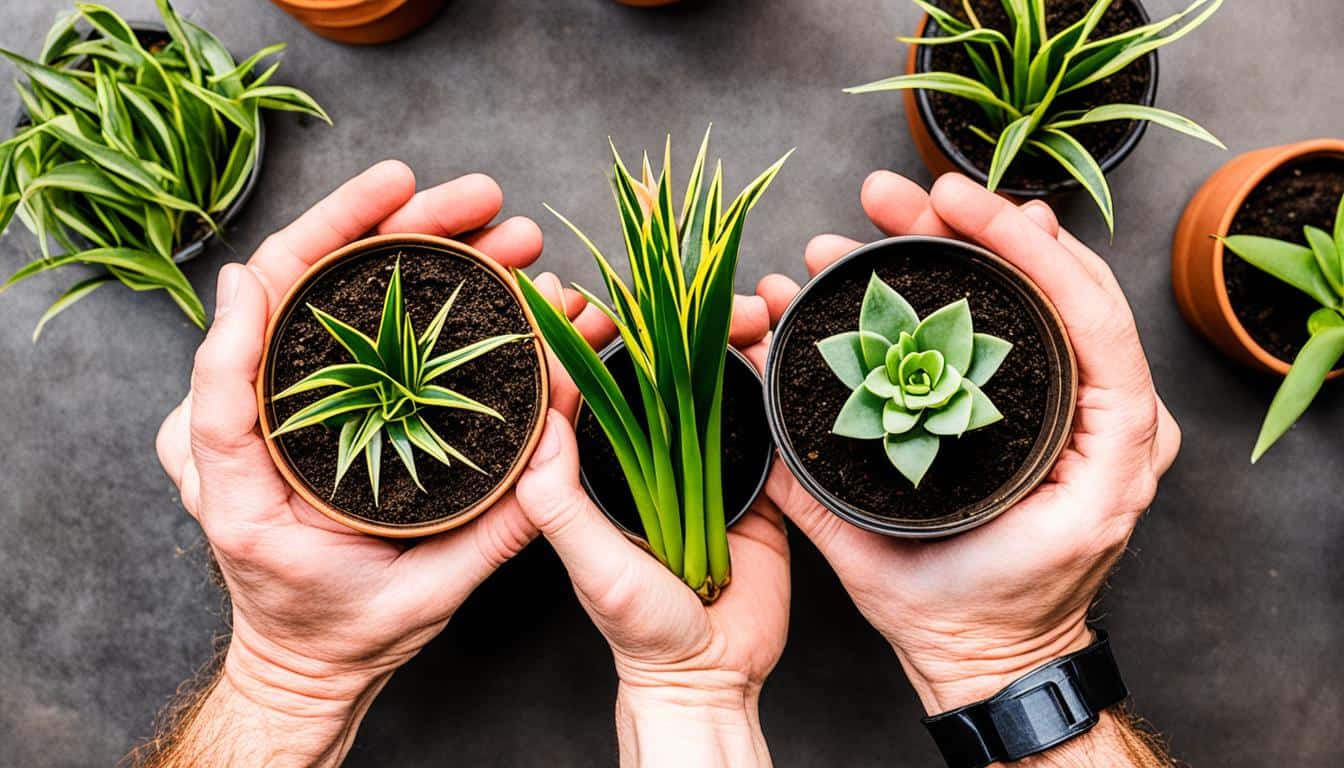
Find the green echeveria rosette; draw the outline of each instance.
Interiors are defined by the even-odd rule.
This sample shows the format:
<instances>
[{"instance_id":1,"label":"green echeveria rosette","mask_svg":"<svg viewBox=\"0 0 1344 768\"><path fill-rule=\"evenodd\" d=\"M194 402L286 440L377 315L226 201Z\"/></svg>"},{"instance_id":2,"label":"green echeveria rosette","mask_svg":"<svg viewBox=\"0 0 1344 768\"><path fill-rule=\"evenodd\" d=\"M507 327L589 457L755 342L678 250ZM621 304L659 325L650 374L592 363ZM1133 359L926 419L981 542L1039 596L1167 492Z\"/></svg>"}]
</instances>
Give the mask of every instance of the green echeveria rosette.
<instances>
[{"instance_id":1,"label":"green echeveria rosette","mask_svg":"<svg viewBox=\"0 0 1344 768\"><path fill-rule=\"evenodd\" d=\"M955 437L1000 421L1004 417L982 389L1010 353L1012 343L974 330L969 304L966 298L940 308L922 320L907 301L873 273L861 306L859 330L838 334L818 342L818 348L831 370L853 391L831 428L834 434L862 440L883 440L886 455L896 469L917 487L936 458L943 437Z\"/></svg>"}]
</instances>

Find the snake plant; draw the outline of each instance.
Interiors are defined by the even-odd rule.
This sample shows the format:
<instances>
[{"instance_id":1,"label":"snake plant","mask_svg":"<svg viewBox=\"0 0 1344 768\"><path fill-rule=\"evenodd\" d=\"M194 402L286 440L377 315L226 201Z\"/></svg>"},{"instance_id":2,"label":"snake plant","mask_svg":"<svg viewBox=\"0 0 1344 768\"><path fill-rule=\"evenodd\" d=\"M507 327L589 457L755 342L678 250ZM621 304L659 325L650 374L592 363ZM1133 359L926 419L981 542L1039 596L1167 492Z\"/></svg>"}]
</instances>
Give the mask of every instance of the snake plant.
<instances>
[{"instance_id":1,"label":"snake plant","mask_svg":"<svg viewBox=\"0 0 1344 768\"><path fill-rule=\"evenodd\" d=\"M135 291L165 290L194 324L204 327L205 315L201 300L173 260L174 252L202 231L217 230L215 219L238 199L257 164L260 111L264 109L299 111L330 122L322 108L304 91L269 83L279 63L253 74L259 63L285 49L283 44L266 47L239 64L215 35L179 16L167 0L156 0L169 43L146 45L127 22L105 6L81 3L53 24L36 61L4 48L0 51L29 81L14 84L26 111L26 124L0 146L0 233L17 217L36 235L42 256L19 269L0 287L0 292L34 275L69 265L93 266L98 272L76 283L43 314L33 334L34 342L52 318L102 285L115 280Z\"/></svg>"},{"instance_id":2,"label":"snake plant","mask_svg":"<svg viewBox=\"0 0 1344 768\"><path fill-rule=\"evenodd\" d=\"M734 292L734 278L747 215L780 170L784 158L762 173L727 208L723 204L723 174L720 162L706 187L707 132L692 170L679 215L674 210L669 137L661 173L655 178L646 154L639 179L630 173L613 145L615 195L632 278L628 286L596 245L562 216L595 257L610 297L610 305L582 287L575 287L615 323L633 362L644 417L641 421L609 371L562 312L556 311L524 274L517 273L523 293L553 354L569 372L611 443L633 497L650 551L707 602L714 600L731 579L723 493L722 438L723 383Z\"/></svg>"},{"instance_id":3,"label":"snake plant","mask_svg":"<svg viewBox=\"0 0 1344 768\"><path fill-rule=\"evenodd\" d=\"M833 335L816 344L829 369L852 391L832 427L833 434L861 440L882 440L888 461L917 488L937 456L943 438L955 437L1000 421L1004 417L982 390L1011 352L1012 343L974 330L968 300L962 299L943 307L922 319L900 294L873 273L868 284L860 309L859 330Z\"/></svg>"},{"instance_id":4,"label":"snake plant","mask_svg":"<svg viewBox=\"0 0 1344 768\"><path fill-rule=\"evenodd\" d=\"M480 413L504 421L499 411L433 382L452 370L506 344L531 338L530 334L504 334L480 340L441 355L434 355L436 344L462 284L456 288L421 335L415 333L410 315L406 312L398 260L389 282L375 339L312 305L307 305L315 318L351 357L353 362L332 365L316 371L272 398L277 401L318 389L336 390L294 413L272 433L272 437L319 425L339 429L336 475L332 495L355 460L363 454L374 499L377 505L382 445L384 435L415 483L423 491L412 450L416 448L448 467L453 459L478 472L485 472L437 433L425 418L427 408L448 408Z\"/></svg>"},{"instance_id":5,"label":"snake plant","mask_svg":"<svg viewBox=\"0 0 1344 768\"><path fill-rule=\"evenodd\" d=\"M1309 339L1298 354L1270 406L1252 453L1253 464L1304 415L1321 388L1327 375L1344 359L1344 200L1340 201L1332 233L1310 225L1304 228L1305 245L1258 236L1240 235L1221 238L1226 247L1244 261L1308 295L1321 306L1308 317Z\"/></svg>"},{"instance_id":6,"label":"snake plant","mask_svg":"<svg viewBox=\"0 0 1344 768\"><path fill-rule=\"evenodd\" d=\"M1225 148L1213 135L1189 119L1171 112L1142 104L1103 104L1084 111L1070 108L1065 97L1116 74L1156 50L1178 40L1197 28L1222 6L1224 0L1196 0L1183 11L1161 20L1108 37L1093 39L1096 28L1115 0L1096 0L1082 18L1058 31L1046 27L1046 0L1002 0L1011 24L1007 33L981 25L969 0L961 0L965 20L926 0L914 0L943 34L899 40L912 45L962 45L975 71L975 78L952 72L925 72L893 77L845 90L850 93L925 89L976 102L985 119L970 130L994 147L987 187L996 189L1016 160L1025 153L1045 157L1058 164L1087 190L1101 211L1109 230L1114 232L1114 208L1110 189L1099 163L1072 133L1078 127L1113 121L1148 121Z\"/></svg>"}]
</instances>

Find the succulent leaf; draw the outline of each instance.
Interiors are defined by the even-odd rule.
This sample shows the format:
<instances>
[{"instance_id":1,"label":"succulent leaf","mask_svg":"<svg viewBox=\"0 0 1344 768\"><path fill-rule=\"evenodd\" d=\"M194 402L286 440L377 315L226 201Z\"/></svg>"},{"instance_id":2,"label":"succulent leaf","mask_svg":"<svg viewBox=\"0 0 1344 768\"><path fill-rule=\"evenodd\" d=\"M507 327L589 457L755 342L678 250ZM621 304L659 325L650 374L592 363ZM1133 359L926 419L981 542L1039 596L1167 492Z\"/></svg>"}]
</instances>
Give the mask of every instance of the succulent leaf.
<instances>
[{"instance_id":1,"label":"succulent leaf","mask_svg":"<svg viewBox=\"0 0 1344 768\"><path fill-rule=\"evenodd\" d=\"M1336 250L1333 237L1323 230L1312 226L1306 226L1304 230L1305 237L1313 252L1318 268L1337 297L1344 296L1344 277L1341 276L1339 255Z\"/></svg>"},{"instance_id":2,"label":"succulent leaf","mask_svg":"<svg viewBox=\"0 0 1344 768\"><path fill-rule=\"evenodd\" d=\"M893 466L917 486L936 456L940 437L956 437L1004 418L979 386L990 379L1013 350L1011 342L974 331L968 299L961 299L937 310L921 321L913 312L900 329L879 325L871 319L881 314L874 308L868 328L879 327L894 333L895 343L871 330L834 335L818 344L830 368L852 391L831 429L835 434L860 440L884 439L884 449ZM910 307L906 300L875 277L865 294L865 307ZM969 369L975 376L962 374Z\"/></svg>"},{"instance_id":3,"label":"succulent leaf","mask_svg":"<svg viewBox=\"0 0 1344 768\"><path fill-rule=\"evenodd\" d=\"M1307 294L1323 306L1336 306L1339 300L1320 268L1312 249L1305 246L1265 237L1249 235L1236 235L1220 239L1226 247L1246 262Z\"/></svg>"},{"instance_id":4,"label":"succulent leaf","mask_svg":"<svg viewBox=\"0 0 1344 768\"><path fill-rule=\"evenodd\" d=\"M886 340L880 351L885 355L887 346L899 339L902 333L913 333L918 323L918 318L916 312L903 297L878 277L875 271L871 276L862 301L860 313L860 330L879 336ZM865 352L870 344L877 350L877 340L870 337L865 344Z\"/></svg>"}]
</instances>

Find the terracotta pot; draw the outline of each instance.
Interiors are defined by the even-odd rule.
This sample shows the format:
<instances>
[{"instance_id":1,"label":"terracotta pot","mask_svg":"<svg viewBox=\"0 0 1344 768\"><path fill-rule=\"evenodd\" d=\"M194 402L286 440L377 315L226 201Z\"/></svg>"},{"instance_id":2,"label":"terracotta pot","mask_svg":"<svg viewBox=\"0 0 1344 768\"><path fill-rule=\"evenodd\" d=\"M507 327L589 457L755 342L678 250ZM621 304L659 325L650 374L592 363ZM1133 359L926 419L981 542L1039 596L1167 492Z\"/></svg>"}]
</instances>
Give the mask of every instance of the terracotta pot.
<instances>
[{"instance_id":1,"label":"terracotta pot","mask_svg":"<svg viewBox=\"0 0 1344 768\"><path fill-rule=\"evenodd\" d=\"M982 170L971 163L935 121L929 92L924 90L909 90L904 92L906 119L919 155L934 178L950 172L959 172L984 185L988 182L987 169ZM1053 198L1082 188L1080 183L1070 177L1041 188L1017 188L1001 185L997 191L1004 196L1018 200ZM1097 159L1103 173L1109 173L1132 152L1146 132L1148 122L1136 121L1117 149ZM907 75L931 71L934 47L911 45L907 60ZM1140 103L1151 107L1155 102L1158 83L1158 58L1155 51L1146 58L1152 74L1148 88ZM1146 25L1149 15L1140 0L1124 0ZM921 22L917 36L924 37L930 30L931 19L926 15Z\"/></svg>"},{"instance_id":2,"label":"terracotta pot","mask_svg":"<svg viewBox=\"0 0 1344 768\"><path fill-rule=\"evenodd\" d=\"M1212 236L1227 236L1234 219L1249 195L1265 178L1285 164L1313 155L1327 154L1344 156L1344 139L1317 139L1252 151L1237 157L1212 174L1192 198L1181 218L1173 241L1172 262L1173 291L1182 314L1195 329L1232 359L1263 371L1286 376L1291 364L1272 355L1256 342L1237 318L1228 295L1224 275L1225 246ZM1344 376L1344 370L1336 370L1329 375L1330 380Z\"/></svg>"},{"instance_id":3,"label":"terracotta pot","mask_svg":"<svg viewBox=\"0 0 1344 768\"><path fill-rule=\"evenodd\" d=\"M853 525L881 534L902 538L939 538L967 531L989 522L1017 504L1046 479L1071 437L1078 383L1076 359L1061 317L1046 295L1019 269L986 249L941 237L905 236L886 239L860 247L824 270L804 287L782 315L769 347L765 375L766 411L771 432L784 463L804 487L827 509ZM810 311L812 298L829 290L833 280L859 265L865 272L896 256L913 259L931 247L939 249L928 258L960 260L971 269L993 274L1022 299L1043 346L1051 375L1043 421L1032 448L1016 471L997 489L985 497L940 518L924 521L901 520L848 502L815 478L807 469L791 439L785 421L781 380L786 348L796 318Z\"/></svg>"},{"instance_id":4,"label":"terracotta pot","mask_svg":"<svg viewBox=\"0 0 1344 768\"><path fill-rule=\"evenodd\" d=\"M392 234L366 238L341 248L316 262L288 291L268 323L256 388L260 428L273 461L283 477L299 496L327 517L362 533L390 538L416 538L429 536L464 525L485 512L511 489L525 468L541 436L549 403L548 371L540 331L512 276L495 261L467 245L444 238L415 234ZM489 493L470 507L443 519L421 524L395 525L376 522L350 514L334 506L300 477L291 465L278 441L269 436L277 426L270 399L275 335L286 319L298 306L297 300L310 282L341 261L386 248L389 244L436 251L476 263L492 273L513 297L526 318L534 336L533 345L538 365L539 395L528 436L510 468Z\"/></svg>"},{"instance_id":5,"label":"terracotta pot","mask_svg":"<svg viewBox=\"0 0 1344 768\"><path fill-rule=\"evenodd\" d=\"M405 37L426 24L445 4L446 0L271 0L315 33L338 42L363 45L381 44Z\"/></svg>"}]
</instances>

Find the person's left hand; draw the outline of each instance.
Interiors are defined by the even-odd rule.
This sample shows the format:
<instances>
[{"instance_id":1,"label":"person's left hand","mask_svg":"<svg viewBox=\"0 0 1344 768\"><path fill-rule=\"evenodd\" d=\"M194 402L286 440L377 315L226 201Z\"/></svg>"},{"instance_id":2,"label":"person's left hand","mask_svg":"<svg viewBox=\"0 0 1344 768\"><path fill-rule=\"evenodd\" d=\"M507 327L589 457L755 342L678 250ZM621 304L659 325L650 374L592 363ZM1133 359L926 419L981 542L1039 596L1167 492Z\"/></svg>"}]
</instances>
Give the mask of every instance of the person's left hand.
<instances>
[{"instance_id":1,"label":"person's left hand","mask_svg":"<svg viewBox=\"0 0 1344 768\"><path fill-rule=\"evenodd\" d=\"M580 602L610 644L620 682L617 710L623 764L728 765L768 764L769 756L759 730L757 703L761 687L782 654L787 632L790 594L789 555L782 515L763 497L729 532L733 580L716 602L709 606L665 567L618 531L589 499L579 482L578 454L573 429L564 414L552 410L538 448L516 491L523 511L548 539L566 566ZM735 346L763 348L770 317L760 297L749 297L736 303L732 339Z\"/></svg>"}]
</instances>

